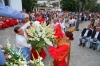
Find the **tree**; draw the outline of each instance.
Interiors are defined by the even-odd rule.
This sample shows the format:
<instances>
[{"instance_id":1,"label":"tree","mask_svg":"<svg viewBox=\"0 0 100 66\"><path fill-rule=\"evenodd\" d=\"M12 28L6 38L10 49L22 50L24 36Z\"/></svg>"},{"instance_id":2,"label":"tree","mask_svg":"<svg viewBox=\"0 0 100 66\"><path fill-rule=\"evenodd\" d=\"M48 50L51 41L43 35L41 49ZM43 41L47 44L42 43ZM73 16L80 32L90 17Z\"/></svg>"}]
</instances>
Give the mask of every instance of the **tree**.
<instances>
[{"instance_id":1,"label":"tree","mask_svg":"<svg viewBox=\"0 0 100 66\"><path fill-rule=\"evenodd\" d=\"M90 3L90 2L87 4L85 4L83 12L85 10L92 12L95 12L95 7L96 3L94 2ZM90 4L91 4L91 5L90 6Z\"/></svg>"},{"instance_id":2,"label":"tree","mask_svg":"<svg viewBox=\"0 0 100 66\"><path fill-rule=\"evenodd\" d=\"M53 4L52 2L53 7L59 7L59 3L58 2L54 2Z\"/></svg>"},{"instance_id":3,"label":"tree","mask_svg":"<svg viewBox=\"0 0 100 66\"><path fill-rule=\"evenodd\" d=\"M88 10L94 12L96 3L97 4L97 0L61 0L60 5L61 5L62 10L66 11L67 10L67 11L78 11L79 10L79 6L81 6L81 11ZM79 2L81 2L81 5L79 5ZM96 10L99 10L99 9L96 9ZM97 5L98 7L99 5ZM97 8L99 8L97 7Z\"/></svg>"},{"instance_id":4,"label":"tree","mask_svg":"<svg viewBox=\"0 0 100 66\"><path fill-rule=\"evenodd\" d=\"M98 3L96 8L96 12L99 12L100 14L100 3Z\"/></svg>"},{"instance_id":5,"label":"tree","mask_svg":"<svg viewBox=\"0 0 100 66\"><path fill-rule=\"evenodd\" d=\"M33 8L35 8L36 3L37 5L37 0L22 0L22 5L23 9L26 9L26 12L32 12Z\"/></svg>"},{"instance_id":6,"label":"tree","mask_svg":"<svg viewBox=\"0 0 100 66\"><path fill-rule=\"evenodd\" d=\"M80 6L76 3L78 2L74 0L61 0L60 4L63 11L77 11L77 7Z\"/></svg>"},{"instance_id":7,"label":"tree","mask_svg":"<svg viewBox=\"0 0 100 66\"><path fill-rule=\"evenodd\" d=\"M39 7L47 7L45 1L43 4L39 5Z\"/></svg>"},{"instance_id":8,"label":"tree","mask_svg":"<svg viewBox=\"0 0 100 66\"><path fill-rule=\"evenodd\" d=\"M85 9L86 4L88 6L90 6L89 8L89 10L91 6L93 7L95 3L96 5L97 0L76 0L77 2L81 2L81 7L82 5L81 10L82 11L86 10ZM91 4L92 5L90 5L90 4Z\"/></svg>"}]
</instances>

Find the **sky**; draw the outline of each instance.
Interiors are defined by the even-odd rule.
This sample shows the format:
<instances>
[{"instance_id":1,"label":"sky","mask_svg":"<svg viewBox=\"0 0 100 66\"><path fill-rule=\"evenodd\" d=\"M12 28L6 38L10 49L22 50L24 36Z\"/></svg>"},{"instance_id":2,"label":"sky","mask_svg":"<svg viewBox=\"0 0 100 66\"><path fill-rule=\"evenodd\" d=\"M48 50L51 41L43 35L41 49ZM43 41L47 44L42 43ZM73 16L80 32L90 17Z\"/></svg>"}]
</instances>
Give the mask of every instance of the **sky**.
<instances>
[{"instance_id":1,"label":"sky","mask_svg":"<svg viewBox=\"0 0 100 66\"><path fill-rule=\"evenodd\" d=\"M98 0L97 3L100 3L100 0Z\"/></svg>"}]
</instances>

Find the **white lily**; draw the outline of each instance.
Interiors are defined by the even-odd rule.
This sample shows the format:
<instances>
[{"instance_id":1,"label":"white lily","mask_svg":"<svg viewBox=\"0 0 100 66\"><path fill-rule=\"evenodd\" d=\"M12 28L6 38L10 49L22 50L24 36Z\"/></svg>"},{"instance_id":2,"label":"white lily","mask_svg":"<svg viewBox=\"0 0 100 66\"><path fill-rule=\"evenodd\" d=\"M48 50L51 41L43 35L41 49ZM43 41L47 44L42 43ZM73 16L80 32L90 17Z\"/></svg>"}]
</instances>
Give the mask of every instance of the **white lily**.
<instances>
[{"instance_id":1,"label":"white lily","mask_svg":"<svg viewBox=\"0 0 100 66\"><path fill-rule=\"evenodd\" d=\"M13 57L10 55L8 55L9 60L11 58Z\"/></svg>"}]
</instances>

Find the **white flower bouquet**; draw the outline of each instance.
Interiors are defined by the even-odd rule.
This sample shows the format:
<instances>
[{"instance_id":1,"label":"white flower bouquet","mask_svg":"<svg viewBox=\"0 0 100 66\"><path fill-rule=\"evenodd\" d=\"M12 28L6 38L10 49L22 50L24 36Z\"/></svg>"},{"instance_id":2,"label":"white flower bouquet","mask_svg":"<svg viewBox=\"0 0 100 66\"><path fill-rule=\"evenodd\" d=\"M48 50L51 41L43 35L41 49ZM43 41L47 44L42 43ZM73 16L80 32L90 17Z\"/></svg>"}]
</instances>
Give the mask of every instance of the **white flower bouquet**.
<instances>
[{"instance_id":1,"label":"white flower bouquet","mask_svg":"<svg viewBox=\"0 0 100 66\"><path fill-rule=\"evenodd\" d=\"M13 48L11 48L11 45L8 39L7 39L6 43L7 45L6 46L8 47L3 47L1 48L5 56L6 60L6 63L2 66L27 66L27 62L25 58L25 56L24 58L22 54L21 56L21 50L17 52L15 51L15 47Z\"/></svg>"},{"instance_id":2,"label":"white flower bouquet","mask_svg":"<svg viewBox=\"0 0 100 66\"><path fill-rule=\"evenodd\" d=\"M47 44L52 45L52 42L54 38L54 28L53 30L50 26L46 26L46 23L45 23L42 25L39 24L39 22L32 22L34 23L30 26L31 27L26 30L26 31L29 36L28 41L28 43L30 43L32 47L38 51L39 53L41 50L41 48L46 47Z\"/></svg>"},{"instance_id":3,"label":"white flower bouquet","mask_svg":"<svg viewBox=\"0 0 100 66\"><path fill-rule=\"evenodd\" d=\"M35 59L33 55L33 57L34 59L27 62L25 58L21 53L23 51L19 50L18 52L15 51L15 47L11 48L11 45L8 38L6 42L7 46L6 48L5 46L5 49L1 44L0 46L2 46L1 48L6 58L6 63L3 65L1 66L30 66L27 64L32 64L32 66L45 66L43 62L42 61L42 57L40 57L38 51L36 51L38 55L38 59ZM47 65L50 66L50 63Z\"/></svg>"},{"instance_id":4,"label":"white flower bouquet","mask_svg":"<svg viewBox=\"0 0 100 66\"><path fill-rule=\"evenodd\" d=\"M33 64L33 66L45 66L42 61L43 58L39 56L39 54L36 50L37 54L38 54L38 59L35 59L33 54L32 57L33 55L33 60L29 60L31 61L27 62Z\"/></svg>"}]
</instances>

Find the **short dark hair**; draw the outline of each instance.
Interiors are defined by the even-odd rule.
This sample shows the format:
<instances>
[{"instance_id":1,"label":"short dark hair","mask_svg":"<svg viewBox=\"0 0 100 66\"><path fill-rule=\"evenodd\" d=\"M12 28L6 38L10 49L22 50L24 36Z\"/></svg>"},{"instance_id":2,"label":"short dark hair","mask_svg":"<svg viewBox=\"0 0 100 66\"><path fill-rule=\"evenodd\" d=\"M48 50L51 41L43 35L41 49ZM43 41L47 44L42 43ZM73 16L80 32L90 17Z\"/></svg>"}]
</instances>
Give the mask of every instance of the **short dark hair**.
<instances>
[{"instance_id":1,"label":"short dark hair","mask_svg":"<svg viewBox=\"0 0 100 66\"><path fill-rule=\"evenodd\" d=\"M22 27L18 26L14 28L14 32L17 33L18 33L18 29Z\"/></svg>"}]
</instances>

